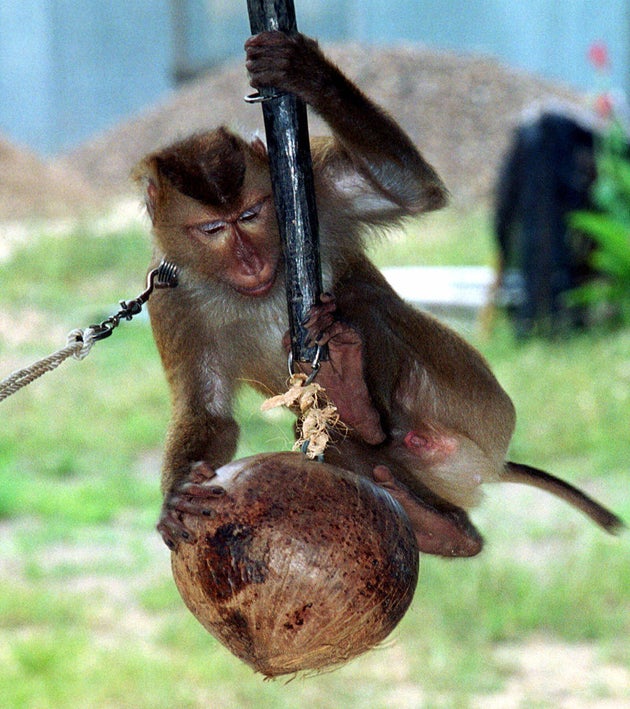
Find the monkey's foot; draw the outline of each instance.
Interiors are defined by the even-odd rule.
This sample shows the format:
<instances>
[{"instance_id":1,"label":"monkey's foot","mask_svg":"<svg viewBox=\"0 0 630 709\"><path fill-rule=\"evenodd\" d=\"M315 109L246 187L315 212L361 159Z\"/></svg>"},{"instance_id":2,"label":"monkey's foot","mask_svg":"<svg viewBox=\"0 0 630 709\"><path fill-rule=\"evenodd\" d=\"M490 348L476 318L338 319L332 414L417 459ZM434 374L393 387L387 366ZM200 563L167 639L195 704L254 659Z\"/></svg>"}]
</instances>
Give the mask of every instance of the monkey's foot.
<instances>
[{"instance_id":1,"label":"monkey's foot","mask_svg":"<svg viewBox=\"0 0 630 709\"><path fill-rule=\"evenodd\" d=\"M363 352L363 344L359 333L348 324L335 319L336 303L333 295L325 293L320 296L321 304L312 307L305 324L310 336L310 343L328 346L328 360L321 363L316 381L326 390L327 396L337 409L341 422L355 431L366 442L372 445L382 443L386 438L380 423L380 416L373 403L364 379Z\"/></svg>"},{"instance_id":2,"label":"monkey's foot","mask_svg":"<svg viewBox=\"0 0 630 709\"><path fill-rule=\"evenodd\" d=\"M390 493L400 504L408 517L415 535L419 551L426 553L449 557L467 557L476 555L482 550L483 540L468 518L465 510L449 504L447 509L438 509L422 501L407 488L395 479L390 470L385 465L377 465L373 471L373 477L375 482Z\"/></svg>"},{"instance_id":3,"label":"monkey's foot","mask_svg":"<svg viewBox=\"0 0 630 709\"><path fill-rule=\"evenodd\" d=\"M224 488L218 485L214 485L209 482L215 475L214 470L204 462L198 462L192 466L190 475L165 496L157 528L168 548L175 551L181 541L193 544L197 539L185 522L185 515L206 516L212 515L211 502L225 493Z\"/></svg>"},{"instance_id":4,"label":"monkey's foot","mask_svg":"<svg viewBox=\"0 0 630 709\"><path fill-rule=\"evenodd\" d=\"M316 380L324 389L328 398L335 406L341 422L353 430L367 443L373 445L381 443L386 439L380 423L380 416L374 407L362 374L360 361L355 368L352 364L352 353L346 350L341 358L338 353L331 351L330 360L321 363Z\"/></svg>"}]
</instances>

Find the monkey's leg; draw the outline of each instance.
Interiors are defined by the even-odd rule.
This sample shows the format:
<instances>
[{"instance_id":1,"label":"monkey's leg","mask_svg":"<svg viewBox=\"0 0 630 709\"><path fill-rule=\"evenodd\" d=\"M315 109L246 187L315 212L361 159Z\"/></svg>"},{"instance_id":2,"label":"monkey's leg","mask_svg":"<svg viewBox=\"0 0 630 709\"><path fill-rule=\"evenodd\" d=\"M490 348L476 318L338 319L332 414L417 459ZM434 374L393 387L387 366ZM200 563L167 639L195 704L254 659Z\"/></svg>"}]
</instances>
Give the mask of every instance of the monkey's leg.
<instances>
[{"instance_id":1,"label":"monkey's leg","mask_svg":"<svg viewBox=\"0 0 630 709\"><path fill-rule=\"evenodd\" d=\"M165 496L157 528L167 546L174 551L180 542L192 543L196 540L183 520L183 515L211 515L211 504L213 500L223 495L225 491L221 486L208 484L216 474L213 469L206 463L202 461L192 465L190 475Z\"/></svg>"},{"instance_id":2,"label":"monkey's leg","mask_svg":"<svg viewBox=\"0 0 630 709\"><path fill-rule=\"evenodd\" d=\"M379 464L373 471L373 476L376 483L388 491L402 506L410 521L415 535L419 550L426 553L450 557L467 557L476 555L482 550L483 539L472 524L464 510L450 505L448 510L441 510L423 501L402 484L395 479L388 467Z\"/></svg>"}]
</instances>

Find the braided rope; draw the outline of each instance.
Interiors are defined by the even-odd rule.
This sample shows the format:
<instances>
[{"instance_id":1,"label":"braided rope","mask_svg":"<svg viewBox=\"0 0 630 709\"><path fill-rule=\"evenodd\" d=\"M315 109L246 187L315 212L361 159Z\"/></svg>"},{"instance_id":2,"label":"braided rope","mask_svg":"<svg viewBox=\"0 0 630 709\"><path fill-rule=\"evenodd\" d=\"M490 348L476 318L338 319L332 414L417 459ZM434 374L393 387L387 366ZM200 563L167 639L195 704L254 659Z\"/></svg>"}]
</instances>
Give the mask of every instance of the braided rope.
<instances>
[{"instance_id":1,"label":"braided rope","mask_svg":"<svg viewBox=\"0 0 630 709\"><path fill-rule=\"evenodd\" d=\"M66 347L36 362L30 366L16 371L0 382L0 401L12 395L45 373L54 370L64 361L71 356L78 360L84 359L89 353L95 341L93 328L86 328L85 330L75 329L68 334Z\"/></svg>"}]
</instances>

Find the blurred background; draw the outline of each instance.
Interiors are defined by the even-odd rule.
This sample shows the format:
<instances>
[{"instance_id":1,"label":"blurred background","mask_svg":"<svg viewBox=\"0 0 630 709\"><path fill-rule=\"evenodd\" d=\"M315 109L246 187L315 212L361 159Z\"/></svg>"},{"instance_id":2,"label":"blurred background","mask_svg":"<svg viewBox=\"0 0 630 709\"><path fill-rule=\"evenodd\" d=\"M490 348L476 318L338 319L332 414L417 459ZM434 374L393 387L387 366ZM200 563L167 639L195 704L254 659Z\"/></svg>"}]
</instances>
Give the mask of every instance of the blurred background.
<instances>
[{"instance_id":1,"label":"blurred background","mask_svg":"<svg viewBox=\"0 0 630 709\"><path fill-rule=\"evenodd\" d=\"M54 215L66 204L70 209L129 192L128 171L143 154L181 134L222 122L250 130L260 127L260 112L238 100L249 91L243 65L243 41L249 34L247 15L242 6L229 0L139 0L131 6L87 0L79 4L65 0L27 0L19 3L6 0L0 4L0 138L6 162L11 147L19 146L46 161L48 176L41 175L38 198L21 210L13 199L14 216ZM524 110L553 101L584 105L584 98L603 88L586 56L593 42L604 41L612 61L608 67L607 88L621 102L629 83L629 10L624 0L537 2L516 6L501 2L470 2L352 1L310 0L298 6L300 29L340 52L335 57L356 81L395 114L442 174L458 205L490 199L499 161ZM62 181L66 184L65 199L57 185L49 196L46 183ZM6 204L5 217L11 217L11 204Z\"/></svg>"},{"instance_id":2,"label":"blurred background","mask_svg":"<svg viewBox=\"0 0 630 709\"><path fill-rule=\"evenodd\" d=\"M154 529L160 506L159 469L170 401L145 314L122 326L80 363L71 360L0 404L0 698L6 707L469 707L630 707L630 543L627 534L610 539L574 510L542 493L513 485L489 486L485 501L471 516L487 540L483 554L471 560L421 559L420 580L411 609L384 646L330 674L265 683L214 641L184 608L171 579L168 551ZM298 22L361 88L393 114L444 179L451 193L451 206L407 225L388 241L374 244L370 254L403 296L445 318L485 355L519 412L511 458L544 468L584 488L630 521L630 173L625 95L630 87L630 3L620 0L493 1L379 0L295 0ZM69 330L99 322L141 291L150 254L149 226L128 175L141 156L188 133L226 123L246 134L263 129L259 107L242 102L249 88L241 50L249 32L246 4L228 0L168 0L102 3L95 0L0 0L0 378L63 346ZM290 419L259 412L260 400L246 389L238 404L243 436L238 455L291 448ZM311 134L327 130L315 116L310 116Z\"/></svg>"},{"instance_id":3,"label":"blurred background","mask_svg":"<svg viewBox=\"0 0 630 709\"><path fill-rule=\"evenodd\" d=\"M0 113L0 127L12 139L45 155L58 155L166 97L182 83L212 69L233 57L242 58L243 38L249 35L249 25L242 4L228 0L138 0L134 3L60 0L2 1L0 8L0 84L3 98ZM579 90L592 89L592 77L584 58L592 41L604 38L615 61L611 76L616 87L628 89L630 53L628 3L623 0L512 3L499 1L438 3L427 0L308 0L299 4L300 29L324 42L363 42L373 44L425 44L439 49L483 53L513 67L563 82Z\"/></svg>"}]
</instances>

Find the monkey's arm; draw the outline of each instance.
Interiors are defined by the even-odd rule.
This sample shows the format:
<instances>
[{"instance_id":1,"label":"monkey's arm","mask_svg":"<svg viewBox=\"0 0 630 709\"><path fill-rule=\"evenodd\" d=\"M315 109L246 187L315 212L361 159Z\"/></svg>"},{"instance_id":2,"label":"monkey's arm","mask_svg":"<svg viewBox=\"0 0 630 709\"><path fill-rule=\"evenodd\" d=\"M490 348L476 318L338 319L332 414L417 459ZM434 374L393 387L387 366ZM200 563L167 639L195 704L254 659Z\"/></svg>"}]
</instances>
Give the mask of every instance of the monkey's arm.
<instances>
[{"instance_id":1,"label":"monkey's arm","mask_svg":"<svg viewBox=\"0 0 630 709\"><path fill-rule=\"evenodd\" d=\"M199 310L187 307L183 287L175 300L173 292L157 291L149 304L152 328L171 390L173 411L166 442L161 485L164 498L158 529L169 548L175 548L181 539L191 541L190 534L181 520L181 513L203 514L209 498L216 496L217 492L212 485L198 484L213 477L213 470L230 461L236 450L239 428L232 416L232 381L207 342L203 341L203 328L188 315Z\"/></svg>"},{"instance_id":2,"label":"monkey's arm","mask_svg":"<svg viewBox=\"0 0 630 709\"><path fill-rule=\"evenodd\" d=\"M190 532L182 520L182 513L202 515L208 506L208 500L221 494L221 490L210 483L215 469L231 460L236 450L239 428L231 416L220 416L208 409L207 405L196 397L179 402L176 407L170 425L166 443L162 475L162 489L164 497L158 525L158 529L168 547L175 550L180 540L194 542ZM210 479L209 485L200 484Z\"/></svg>"},{"instance_id":3,"label":"monkey's arm","mask_svg":"<svg viewBox=\"0 0 630 709\"><path fill-rule=\"evenodd\" d=\"M171 494L186 480L193 464L199 461L205 461L214 469L230 461L235 453L239 434L239 428L235 420L229 415L221 415L209 410L207 404L198 401L196 397L177 406L170 423L166 442L162 476L162 490L165 497Z\"/></svg>"},{"instance_id":4,"label":"monkey's arm","mask_svg":"<svg viewBox=\"0 0 630 709\"><path fill-rule=\"evenodd\" d=\"M352 172L357 172L366 179L382 199L400 210L399 216L437 209L445 205L447 192L436 172L425 160L396 122L366 96L325 57L315 41L300 34L289 36L279 32L264 32L249 39L246 44L248 69L252 86L260 88L265 86L294 93L314 108L330 126L338 143L323 151L323 157L347 189L362 189L362 185L352 184Z\"/></svg>"}]
</instances>

